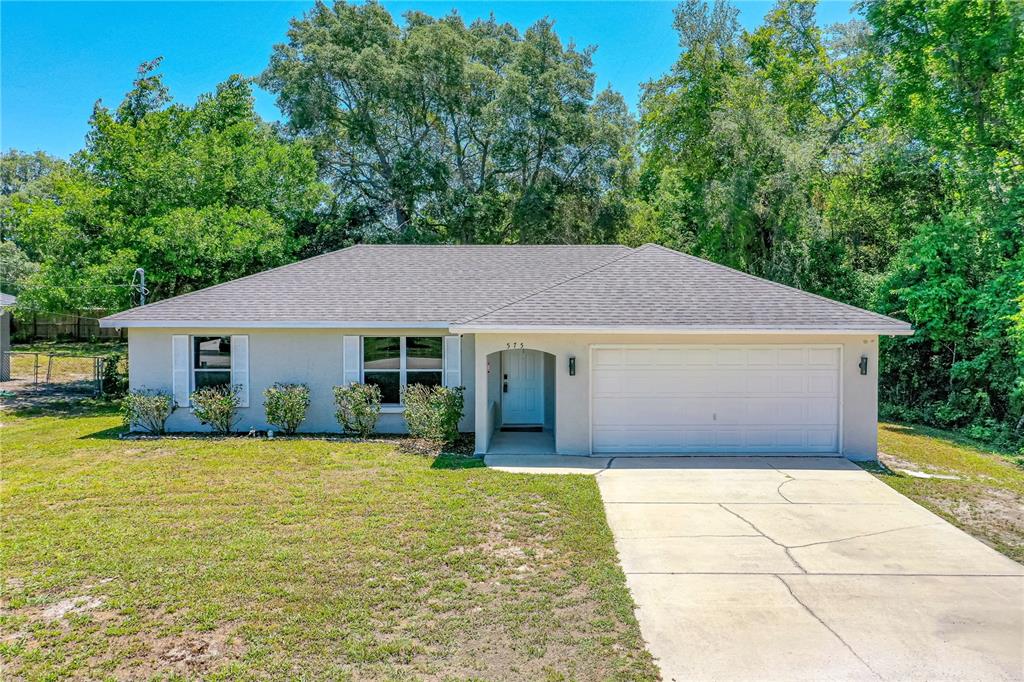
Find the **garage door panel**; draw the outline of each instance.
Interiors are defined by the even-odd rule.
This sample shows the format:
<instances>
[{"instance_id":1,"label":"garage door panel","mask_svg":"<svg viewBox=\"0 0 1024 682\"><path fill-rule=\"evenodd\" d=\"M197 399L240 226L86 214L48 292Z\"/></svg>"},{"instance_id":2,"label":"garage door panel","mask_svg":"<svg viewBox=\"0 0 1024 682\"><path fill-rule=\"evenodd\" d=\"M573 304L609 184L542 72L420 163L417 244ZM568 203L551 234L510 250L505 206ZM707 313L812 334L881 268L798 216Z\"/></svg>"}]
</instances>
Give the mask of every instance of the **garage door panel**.
<instances>
[{"instance_id":1,"label":"garage door panel","mask_svg":"<svg viewBox=\"0 0 1024 682\"><path fill-rule=\"evenodd\" d=\"M752 396L770 396L778 393L779 379L776 373L760 372L752 372L746 378L746 394Z\"/></svg>"},{"instance_id":2,"label":"garage door panel","mask_svg":"<svg viewBox=\"0 0 1024 682\"><path fill-rule=\"evenodd\" d=\"M753 368L777 367L778 363L778 350L774 348L751 348L747 354L747 366Z\"/></svg>"},{"instance_id":3,"label":"garage door panel","mask_svg":"<svg viewBox=\"0 0 1024 682\"><path fill-rule=\"evenodd\" d=\"M780 449L787 450L799 451L807 445L805 432L801 429L788 429L782 428L775 431L776 444Z\"/></svg>"},{"instance_id":4,"label":"garage door panel","mask_svg":"<svg viewBox=\"0 0 1024 682\"><path fill-rule=\"evenodd\" d=\"M805 423L817 426L828 426L835 427L837 424L837 416L834 404L828 401L810 399L805 402L806 414Z\"/></svg>"},{"instance_id":5,"label":"garage door panel","mask_svg":"<svg viewBox=\"0 0 1024 682\"><path fill-rule=\"evenodd\" d=\"M808 348L808 365L812 367L837 368L839 364L839 349L835 348Z\"/></svg>"},{"instance_id":6,"label":"garage door panel","mask_svg":"<svg viewBox=\"0 0 1024 682\"><path fill-rule=\"evenodd\" d=\"M806 387L806 376L789 374L782 373L777 376L778 392L783 395L801 395L805 393Z\"/></svg>"},{"instance_id":7,"label":"garage door panel","mask_svg":"<svg viewBox=\"0 0 1024 682\"><path fill-rule=\"evenodd\" d=\"M838 444L835 430L831 428L824 428L820 429L807 429L808 447L822 452L833 451L837 448Z\"/></svg>"},{"instance_id":8,"label":"garage door panel","mask_svg":"<svg viewBox=\"0 0 1024 682\"><path fill-rule=\"evenodd\" d=\"M623 355L623 351L619 349L600 348L594 350L592 354L592 364L594 368L619 367L623 365L622 359Z\"/></svg>"},{"instance_id":9,"label":"garage door panel","mask_svg":"<svg viewBox=\"0 0 1024 682\"><path fill-rule=\"evenodd\" d=\"M758 452L835 452L838 448L838 409L840 350L836 347L802 346L668 346L660 345L595 349L591 381L593 445L594 452Z\"/></svg>"},{"instance_id":10,"label":"garage door panel","mask_svg":"<svg viewBox=\"0 0 1024 682\"><path fill-rule=\"evenodd\" d=\"M797 348L779 348L779 367L804 367L807 363L807 350L803 347Z\"/></svg>"},{"instance_id":11,"label":"garage door panel","mask_svg":"<svg viewBox=\"0 0 1024 682\"><path fill-rule=\"evenodd\" d=\"M716 449L727 451L737 451L743 449L744 439L744 430L733 428L720 428L715 431L715 443Z\"/></svg>"},{"instance_id":12,"label":"garage door panel","mask_svg":"<svg viewBox=\"0 0 1024 682\"><path fill-rule=\"evenodd\" d=\"M819 372L810 373L807 378L807 393L820 396L833 396L837 394L838 384L836 375L833 370L831 373Z\"/></svg>"},{"instance_id":13,"label":"garage door panel","mask_svg":"<svg viewBox=\"0 0 1024 682\"><path fill-rule=\"evenodd\" d=\"M735 367L747 365L747 349L739 348L718 348L716 354L716 365L719 367Z\"/></svg>"},{"instance_id":14,"label":"garage door panel","mask_svg":"<svg viewBox=\"0 0 1024 682\"><path fill-rule=\"evenodd\" d=\"M682 365L689 368L708 367L713 367L715 363L715 355L713 347L695 347L682 348L679 355L682 359Z\"/></svg>"}]
</instances>

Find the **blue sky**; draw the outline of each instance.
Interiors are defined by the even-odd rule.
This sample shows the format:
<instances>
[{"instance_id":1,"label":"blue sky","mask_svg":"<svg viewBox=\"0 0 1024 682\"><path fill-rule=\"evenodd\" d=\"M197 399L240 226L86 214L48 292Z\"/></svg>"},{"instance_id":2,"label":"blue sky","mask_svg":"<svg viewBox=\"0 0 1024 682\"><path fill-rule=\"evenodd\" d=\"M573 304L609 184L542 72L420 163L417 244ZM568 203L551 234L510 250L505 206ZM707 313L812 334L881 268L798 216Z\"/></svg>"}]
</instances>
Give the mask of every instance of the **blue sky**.
<instances>
[{"instance_id":1,"label":"blue sky","mask_svg":"<svg viewBox=\"0 0 1024 682\"><path fill-rule=\"evenodd\" d=\"M190 103L233 73L256 76L266 65L273 45L284 40L289 19L311 8L312 2L15 2L4 0L0 5L0 148L39 149L65 157L81 148L94 101L100 99L113 108L130 87L138 63L163 55L162 71L176 101ZM560 38L598 47L594 59L599 89L609 84L635 106L641 84L666 72L679 52L671 18L675 2L489 2L407 1L383 3L395 16L414 8L439 16L456 9L467 21L490 13L523 29L544 16L554 19ZM818 14L822 25L850 19L851 2L822 2ZM773 2L740 1L741 21L749 29L759 24ZM256 100L259 113L267 119L280 118L271 95L260 92Z\"/></svg>"}]
</instances>

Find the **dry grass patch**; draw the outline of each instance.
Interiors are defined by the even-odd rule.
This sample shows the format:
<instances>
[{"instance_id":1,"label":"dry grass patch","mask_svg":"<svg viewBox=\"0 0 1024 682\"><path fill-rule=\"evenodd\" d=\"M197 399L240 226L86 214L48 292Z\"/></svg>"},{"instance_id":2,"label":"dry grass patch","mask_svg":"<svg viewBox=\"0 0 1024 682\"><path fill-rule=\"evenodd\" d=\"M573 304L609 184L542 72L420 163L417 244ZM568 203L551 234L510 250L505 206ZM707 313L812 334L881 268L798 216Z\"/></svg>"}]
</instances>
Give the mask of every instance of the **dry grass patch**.
<instances>
[{"instance_id":1,"label":"dry grass patch","mask_svg":"<svg viewBox=\"0 0 1024 682\"><path fill-rule=\"evenodd\" d=\"M867 467L879 478L901 493L937 513L967 532L1015 560L1024 563L1024 469L1008 456L992 452L949 433L923 427L882 423L879 428L879 467ZM920 478L909 475L907 471L952 478Z\"/></svg>"}]
</instances>

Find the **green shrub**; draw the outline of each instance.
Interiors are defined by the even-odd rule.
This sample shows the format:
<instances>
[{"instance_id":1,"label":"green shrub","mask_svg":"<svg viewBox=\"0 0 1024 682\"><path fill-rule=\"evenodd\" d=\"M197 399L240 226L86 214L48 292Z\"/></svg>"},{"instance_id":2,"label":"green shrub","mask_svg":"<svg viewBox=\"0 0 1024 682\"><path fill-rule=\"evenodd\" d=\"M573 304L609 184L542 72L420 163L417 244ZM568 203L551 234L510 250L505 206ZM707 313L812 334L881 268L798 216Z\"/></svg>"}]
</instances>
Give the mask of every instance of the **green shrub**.
<instances>
[{"instance_id":1,"label":"green shrub","mask_svg":"<svg viewBox=\"0 0 1024 682\"><path fill-rule=\"evenodd\" d=\"M111 398L116 398L126 395L128 388L128 371L126 354L119 352L107 354L103 359L101 380L103 394Z\"/></svg>"},{"instance_id":2,"label":"green shrub","mask_svg":"<svg viewBox=\"0 0 1024 682\"><path fill-rule=\"evenodd\" d=\"M378 386L358 383L353 383L346 386L334 386L334 396L336 407L336 418L345 433L355 433L364 438L372 434L381 410L381 393Z\"/></svg>"},{"instance_id":3,"label":"green shrub","mask_svg":"<svg viewBox=\"0 0 1024 682\"><path fill-rule=\"evenodd\" d=\"M121 407L124 424L128 430L139 429L156 434L164 434L166 422L175 408L173 398L169 393L161 391L143 390L136 390L126 393L121 403Z\"/></svg>"},{"instance_id":4,"label":"green shrub","mask_svg":"<svg viewBox=\"0 0 1024 682\"><path fill-rule=\"evenodd\" d=\"M220 385L204 387L192 393L190 397L195 417L203 424L208 425L216 432L223 434L230 433L237 420L236 414L240 402L238 394L239 387L232 385Z\"/></svg>"},{"instance_id":5,"label":"green shrub","mask_svg":"<svg viewBox=\"0 0 1024 682\"><path fill-rule=\"evenodd\" d=\"M464 388L432 387L417 384L413 384L403 390L402 397L405 408L404 414L410 435L449 444L458 439L458 424L463 414L464 402Z\"/></svg>"},{"instance_id":6,"label":"green shrub","mask_svg":"<svg viewBox=\"0 0 1024 682\"><path fill-rule=\"evenodd\" d=\"M263 392L265 400L264 406L268 422L287 434L294 434L304 420L310 403L310 388L304 384L276 383Z\"/></svg>"}]
</instances>

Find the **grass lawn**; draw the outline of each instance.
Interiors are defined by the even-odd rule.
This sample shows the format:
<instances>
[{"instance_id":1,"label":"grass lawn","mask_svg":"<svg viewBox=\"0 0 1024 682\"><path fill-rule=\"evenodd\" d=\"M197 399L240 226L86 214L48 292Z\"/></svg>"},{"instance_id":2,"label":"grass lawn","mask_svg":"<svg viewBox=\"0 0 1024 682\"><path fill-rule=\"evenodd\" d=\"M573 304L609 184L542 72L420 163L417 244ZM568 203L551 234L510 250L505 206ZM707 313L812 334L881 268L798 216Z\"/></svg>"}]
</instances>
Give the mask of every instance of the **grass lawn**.
<instances>
[{"instance_id":1,"label":"grass lawn","mask_svg":"<svg viewBox=\"0 0 1024 682\"><path fill-rule=\"evenodd\" d=\"M986 450L951 433L919 426L880 424L879 433L880 466L867 467L876 476L901 493L937 513L964 530L1017 561L1024 563L1024 468L1008 456ZM904 470L958 477L954 480L938 478L918 478L905 474Z\"/></svg>"},{"instance_id":2,"label":"grass lawn","mask_svg":"<svg viewBox=\"0 0 1024 682\"><path fill-rule=\"evenodd\" d=\"M393 442L370 442L215 439L118 440L119 418L111 407L46 415L1 413L3 610L0 619L0 655L6 679L112 678L191 678L641 680L657 678L656 668L643 645L594 479L586 476L534 476L503 473L480 467L477 460L402 454Z\"/></svg>"},{"instance_id":3,"label":"grass lawn","mask_svg":"<svg viewBox=\"0 0 1024 682\"><path fill-rule=\"evenodd\" d=\"M50 355L54 355L51 368L51 380L56 382L65 381L88 380L93 379L94 365L92 357L73 357L77 356L104 356L114 352L126 352L127 347L126 343L114 341L92 342L39 341L31 343L14 344L11 349L12 353L10 360L11 374L15 379L32 380L35 374L35 353L39 353L38 360L39 364L38 377L40 382L45 380Z\"/></svg>"}]
</instances>

